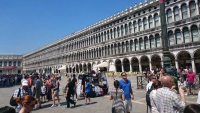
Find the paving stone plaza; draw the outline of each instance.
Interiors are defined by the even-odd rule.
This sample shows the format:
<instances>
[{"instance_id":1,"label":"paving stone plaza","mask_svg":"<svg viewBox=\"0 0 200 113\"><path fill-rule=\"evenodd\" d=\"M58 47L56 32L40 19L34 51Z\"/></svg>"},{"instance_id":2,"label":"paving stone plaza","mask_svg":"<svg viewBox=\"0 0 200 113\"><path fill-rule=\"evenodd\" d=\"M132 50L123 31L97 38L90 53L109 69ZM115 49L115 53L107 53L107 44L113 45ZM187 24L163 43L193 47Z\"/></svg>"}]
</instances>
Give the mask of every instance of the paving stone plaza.
<instances>
[{"instance_id":1,"label":"paving stone plaza","mask_svg":"<svg viewBox=\"0 0 200 113\"><path fill-rule=\"evenodd\" d=\"M66 100L62 95L60 92L61 101L61 105L62 106L58 107L51 108L52 102L50 102L42 104L43 107L40 109L35 109L31 112L34 113L64 113L68 112L73 113L111 113L111 109L112 101L107 97L110 95L106 95L101 97L91 98L91 100L92 104L88 105L84 105L85 101L81 98L79 99L77 103L77 107L68 109L66 107ZM133 91L135 96L135 100L133 101L132 102L133 106L133 110L132 113L145 113L146 111L146 104L145 100L146 90L144 89L137 89L137 87L136 76L129 76L127 77L131 80L132 84ZM13 87L8 87L0 88L1 95L0 102L0 107L2 107L6 105L9 105L10 98L11 96L14 92L14 90L18 88L20 86L15 86ZM185 96L187 104L196 103L197 97L197 95L193 96ZM60 80L61 86L60 90L61 89L66 85L67 78L63 77L61 81ZM108 79L109 88L112 89L113 87L113 78L112 80L110 76ZM116 79L120 80L121 79L120 77L116 77ZM199 91L199 89L195 91Z\"/></svg>"}]
</instances>

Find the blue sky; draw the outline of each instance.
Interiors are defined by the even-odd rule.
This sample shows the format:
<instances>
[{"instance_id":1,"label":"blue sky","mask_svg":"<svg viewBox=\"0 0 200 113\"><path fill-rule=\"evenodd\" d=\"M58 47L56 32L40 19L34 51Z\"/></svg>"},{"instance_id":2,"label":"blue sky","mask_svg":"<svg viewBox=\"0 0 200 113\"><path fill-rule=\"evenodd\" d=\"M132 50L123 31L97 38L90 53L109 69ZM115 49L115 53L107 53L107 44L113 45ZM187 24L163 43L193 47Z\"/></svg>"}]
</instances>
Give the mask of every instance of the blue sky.
<instances>
[{"instance_id":1,"label":"blue sky","mask_svg":"<svg viewBox=\"0 0 200 113\"><path fill-rule=\"evenodd\" d=\"M11 54L25 54L37 49L52 42L70 34L74 32L82 29L112 15L113 15L119 11L120 12L131 6L134 6L135 3L139 4L140 0L0 0L0 54L4 54L8 53Z\"/></svg>"}]
</instances>

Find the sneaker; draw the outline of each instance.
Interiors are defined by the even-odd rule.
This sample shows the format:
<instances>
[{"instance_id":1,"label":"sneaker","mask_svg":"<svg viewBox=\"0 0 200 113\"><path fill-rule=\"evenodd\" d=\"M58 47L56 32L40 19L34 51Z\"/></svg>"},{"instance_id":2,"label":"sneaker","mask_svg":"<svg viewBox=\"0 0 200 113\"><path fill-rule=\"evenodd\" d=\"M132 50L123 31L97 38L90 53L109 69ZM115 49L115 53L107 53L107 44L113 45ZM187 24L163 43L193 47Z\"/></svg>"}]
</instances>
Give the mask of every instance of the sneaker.
<instances>
[{"instance_id":1,"label":"sneaker","mask_svg":"<svg viewBox=\"0 0 200 113\"><path fill-rule=\"evenodd\" d=\"M74 100L77 102L78 100L79 99Z\"/></svg>"},{"instance_id":2,"label":"sneaker","mask_svg":"<svg viewBox=\"0 0 200 113\"><path fill-rule=\"evenodd\" d=\"M184 95L189 96L189 94L187 93Z\"/></svg>"},{"instance_id":3,"label":"sneaker","mask_svg":"<svg viewBox=\"0 0 200 113\"><path fill-rule=\"evenodd\" d=\"M56 107L56 105L52 104L51 108L52 107Z\"/></svg>"},{"instance_id":4,"label":"sneaker","mask_svg":"<svg viewBox=\"0 0 200 113\"><path fill-rule=\"evenodd\" d=\"M62 105L58 104L57 104L58 107Z\"/></svg>"}]
</instances>

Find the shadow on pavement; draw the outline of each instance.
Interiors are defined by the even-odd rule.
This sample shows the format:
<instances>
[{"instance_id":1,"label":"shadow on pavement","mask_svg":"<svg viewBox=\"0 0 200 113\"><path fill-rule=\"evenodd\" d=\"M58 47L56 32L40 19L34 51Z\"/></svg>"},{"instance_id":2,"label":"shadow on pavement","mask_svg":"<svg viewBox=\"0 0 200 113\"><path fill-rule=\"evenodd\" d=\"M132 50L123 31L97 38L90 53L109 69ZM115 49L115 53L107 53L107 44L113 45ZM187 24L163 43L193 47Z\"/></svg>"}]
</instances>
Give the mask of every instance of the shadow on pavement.
<instances>
[{"instance_id":1,"label":"shadow on pavement","mask_svg":"<svg viewBox=\"0 0 200 113\"><path fill-rule=\"evenodd\" d=\"M91 102L91 103L86 105L84 104L78 104L74 107L72 103L70 108L73 109L78 108L76 107L87 106L98 103L96 102ZM42 107L40 108L36 108L31 111L36 111L40 109L49 108L53 105L51 104L45 104L47 105L42 105ZM62 102L61 104L60 102L61 106L66 106L67 108L67 103L66 102Z\"/></svg>"}]
</instances>

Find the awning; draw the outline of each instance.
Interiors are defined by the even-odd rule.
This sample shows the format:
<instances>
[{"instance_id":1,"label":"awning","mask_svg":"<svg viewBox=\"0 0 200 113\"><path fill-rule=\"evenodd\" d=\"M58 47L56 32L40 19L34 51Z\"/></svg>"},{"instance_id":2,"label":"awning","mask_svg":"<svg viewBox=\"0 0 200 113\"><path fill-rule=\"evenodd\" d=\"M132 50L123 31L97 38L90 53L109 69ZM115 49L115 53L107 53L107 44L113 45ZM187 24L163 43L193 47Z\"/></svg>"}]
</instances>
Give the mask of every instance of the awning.
<instances>
[{"instance_id":1,"label":"awning","mask_svg":"<svg viewBox=\"0 0 200 113\"><path fill-rule=\"evenodd\" d=\"M101 63L94 67L108 67L108 63L107 62L103 62Z\"/></svg>"},{"instance_id":2,"label":"awning","mask_svg":"<svg viewBox=\"0 0 200 113\"><path fill-rule=\"evenodd\" d=\"M11 70L16 68L16 66L7 66L2 69L6 70Z\"/></svg>"},{"instance_id":3,"label":"awning","mask_svg":"<svg viewBox=\"0 0 200 113\"><path fill-rule=\"evenodd\" d=\"M66 66L62 66L62 67L57 70L65 70L66 72Z\"/></svg>"}]
</instances>

